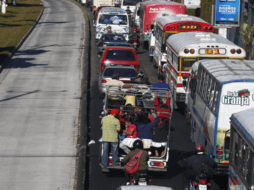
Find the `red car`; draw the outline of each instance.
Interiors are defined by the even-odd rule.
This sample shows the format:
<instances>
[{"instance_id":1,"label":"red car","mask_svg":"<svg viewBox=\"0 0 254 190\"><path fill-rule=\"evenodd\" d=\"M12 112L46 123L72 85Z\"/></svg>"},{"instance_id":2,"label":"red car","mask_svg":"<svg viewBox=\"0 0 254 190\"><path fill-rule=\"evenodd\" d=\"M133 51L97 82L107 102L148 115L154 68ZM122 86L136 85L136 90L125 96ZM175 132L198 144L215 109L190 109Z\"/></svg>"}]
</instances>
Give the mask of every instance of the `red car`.
<instances>
[{"instance_id":1,"label":"red car","mask_svg":"<svg viewBox=\"0 0 254 190\"><path fill-rule=\"evenodd\" d=\"M120 47L116 46L112 47L106 47L102 56L100 64L102 73L106 66L111 65L133 65L136 70L138 71L139 69L139 64L136 52L134 48L130 47Z\"/></svg>"},{"instance_id":2,"label":"red car","mask_svg":"<svg viewBox=\"0 0 254 190\"><path fill-rule=\"evenodd\" d=\"M98 14L99 10L106 7L111 7L109 6L105 5L103 6L99 6L94 12L94 18L97 19Z\"/></svg>"}]
</instances>

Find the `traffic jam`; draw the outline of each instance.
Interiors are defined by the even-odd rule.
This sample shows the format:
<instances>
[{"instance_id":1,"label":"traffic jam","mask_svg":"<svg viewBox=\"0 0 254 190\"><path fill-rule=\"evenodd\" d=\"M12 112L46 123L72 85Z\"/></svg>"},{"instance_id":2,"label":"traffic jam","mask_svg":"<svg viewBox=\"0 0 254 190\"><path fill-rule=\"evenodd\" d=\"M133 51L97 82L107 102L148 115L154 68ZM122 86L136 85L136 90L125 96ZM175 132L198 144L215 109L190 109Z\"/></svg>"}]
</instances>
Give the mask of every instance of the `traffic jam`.
<instances>
[{"instance_id":1,"label":"traffic jam","mask_svg":"<svg viewBox=\"0 0 254 190\"><path fill-rule=\"evenodd\" d=\"M91 5L91 10L94 15L93 26L95 30L95 41L98 52L99 64L98 85L100 96L103 101L103 109L100 113L102 132L100 140L99 161L102 172L106 174L121 170L126 171L126 184L117 189L132 189L136 188L153 189L173 189L164 187L149 185L149 171L161 172L167 172L170 159L170 149L172 141L172 134L175 129L171 124L174 111L182 109L188 121L190 130L189 138L197 146L193 155L186 157L180 150L177 154L183 158L177 164L184 169L182 189L193 189L206 190L211 188L212 184L211 179L215 176L228 176L228 189L254 189L254 132L253 128L254 100L254 61L245 60L246 54L245 50L227 39L215 33L215 28L209 23L198 17L187 15L186 5L170 1L133 1L129 4L122 1L118 7L104 4L95 6ZM158 77L158 83L151 83L141 70L137 53L145 49L146 55L154 67L154 71Z\"/></svg>"}]
</instances>

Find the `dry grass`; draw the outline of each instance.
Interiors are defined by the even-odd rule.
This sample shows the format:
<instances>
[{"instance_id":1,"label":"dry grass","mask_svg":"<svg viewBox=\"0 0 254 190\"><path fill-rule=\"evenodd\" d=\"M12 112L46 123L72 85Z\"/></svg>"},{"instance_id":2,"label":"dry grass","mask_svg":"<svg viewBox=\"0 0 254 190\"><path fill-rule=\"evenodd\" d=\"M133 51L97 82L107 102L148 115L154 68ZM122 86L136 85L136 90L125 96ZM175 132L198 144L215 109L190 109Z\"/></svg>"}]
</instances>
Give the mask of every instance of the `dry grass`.
<instances>
[{"instance_id":1,"label":"dry grass","mask_svg":"<svg viewBox=\"0 0 254 190\"><path fill-rule=\"evenodd\" d=\"M8 2L9 4L6 10L7 10L5 14L0 13L0 63L1 65L4 61L19 43L21 40L31 28L34 24L40 13L42 9L42 5L40 5L41 1L39 0L17 0L17 4L16 6L12 6L10 0Z\"/></svg>"}]
</instances>

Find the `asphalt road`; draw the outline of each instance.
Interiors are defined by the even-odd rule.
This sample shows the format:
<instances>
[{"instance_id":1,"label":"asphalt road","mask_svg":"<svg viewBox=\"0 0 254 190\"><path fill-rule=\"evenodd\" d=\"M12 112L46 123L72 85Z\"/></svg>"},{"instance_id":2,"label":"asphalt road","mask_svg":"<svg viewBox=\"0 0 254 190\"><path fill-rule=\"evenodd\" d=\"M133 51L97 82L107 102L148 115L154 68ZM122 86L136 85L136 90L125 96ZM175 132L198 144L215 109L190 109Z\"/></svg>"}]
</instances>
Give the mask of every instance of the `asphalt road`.
<instances>
[{"instance_id":1,"label":"asphalt road","mask_svg":"<svg viewBox=\"0 0 254 190\"><path fill-rule=\"evenodd\" d=\"M77 6L70 2L63 0L42 0L45 8L43 15L33 31L18 51L12 58L9 63L0 75L0 124L1 128L0 139L0 190L67 190L74 189L77 133L77 120L79 108L81 61L80 63L81 49L80 47L83 42L83 20L81 11Z\"/></svg>"},{"instance_id":2,"label":"asphalt road","mask_svg":"<svg viewBox=\"0 0 254 190\"><path fill-rule=\"evenodd\" d=\"M89 9L84 7L86 14L90 19L91 31L91 42L90 46L91 54L90 60L91 68L90 91L90 98L89 105L90 103L89 116L90 140L95 140L96 143L90 146L90 159L89 186L88 184L90 190L104 189L106 190L115 189L119 186L127 184L124 178L124 172L121 171L109 174L102 173L99 164L99 144L98 140L101 136L101 126L99 117L99 113L102 108L103 103L99 96L97 75L95 74L99 72L99 66L100 60L97 56L97 48L95 42L94 36L95 32L92 24L93 16ZM174 126L176 130L173 133L173 143L171 147L169 166L168 172L164 173L150 172L149 175L152 181L149 185L154 185L165 186L170 187L174 189L181 189L182 179L182 175L180 174L184 171L175 164L182 158L175 151L182 151L186 152L194 150L194 143L191 142L190 137L190 127L187 123L184 113L180 110L175 110L173 114L172 121L172 126ZM148 76L151 83L155 83L157 80L157 70L153 66L152 62L149 61L148 50L143 50L141 46L137 52L140 65L140 70L143 71L146 76ZM216 182L212 182L212 189L226 189L225 185L227 182L227 178L221 178ZM220 184L221 186L217 185Z\"/></svg>"}]
</instances>

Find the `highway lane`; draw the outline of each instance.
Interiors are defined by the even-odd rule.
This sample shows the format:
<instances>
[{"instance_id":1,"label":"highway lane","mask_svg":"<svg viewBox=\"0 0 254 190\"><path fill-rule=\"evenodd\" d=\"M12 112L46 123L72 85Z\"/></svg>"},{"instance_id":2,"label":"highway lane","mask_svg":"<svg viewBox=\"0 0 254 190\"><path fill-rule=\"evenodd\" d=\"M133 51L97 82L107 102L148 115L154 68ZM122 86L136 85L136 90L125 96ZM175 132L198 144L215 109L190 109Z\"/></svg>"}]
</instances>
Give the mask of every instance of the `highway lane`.
<instances>
[{"instance_id":1,"label":"highway lane","mask_svg":"<svg viewBox=\"0 0 254 190\"><path fill-rule=\"evenodd\" d=\"M89 122L90 136L90 140L95 140L96 143L90 146L90 156L89 188L90 190L105 189L109 190L111 189L115 189L119 186L127 184L124 178L124 172L120 171L114 173L108 174L102 173L99 164L99 145L98 140L101 136L101 126L99 117L99 113L102 108L103 103L99 96L97 76L96 73L99 73L99 66L100 58L97 57L97 48L95 43L94 34L94 29L95 28L91 27L91 44L90 48L91 52L91 64L90 97ZM175 164L182 158L175 152L179 150L187 152L193 150L194 150L194 143L191 142L190 137L190 128L183 112L179 110L175 110L173 114L172 120L172 124L176 129L173 133L173 143L171 149L170 157L169 166L168 172L164 173L152 172L148 173L152 180L151 185L155 185L171 187L174 189L181 189L182 177L181 173L184 171ZM157 80L157 70L153 66L152 62L149 61L148 50L143 50L141 46L138 51L138 57L140 65L140 70L144 72L145 75L149 77L151 83L155 83ZM84 7L86 14L90 20L90 25L92 26L93 15L88 8ZM212 189L219 189L218 185L215 182Z\"/></svg>"},{"instance_id":2,"label":"highway lane","mask_svg":"<svg viewBox=\"0 0 254 190\"><path fill-rule=\"evenodd\" d=\"M81 10L74 4L64 0L42 0L45 8L42 16L39 22L33 31L0 75L0 124L1 128L0 139L0 190L58 190L56 189L67 190L74 189L75 167L76 155L77 119L79 108L80 78L81 64L80 60L84 21L81 15Z\"/></svg>"}]
</instances>

